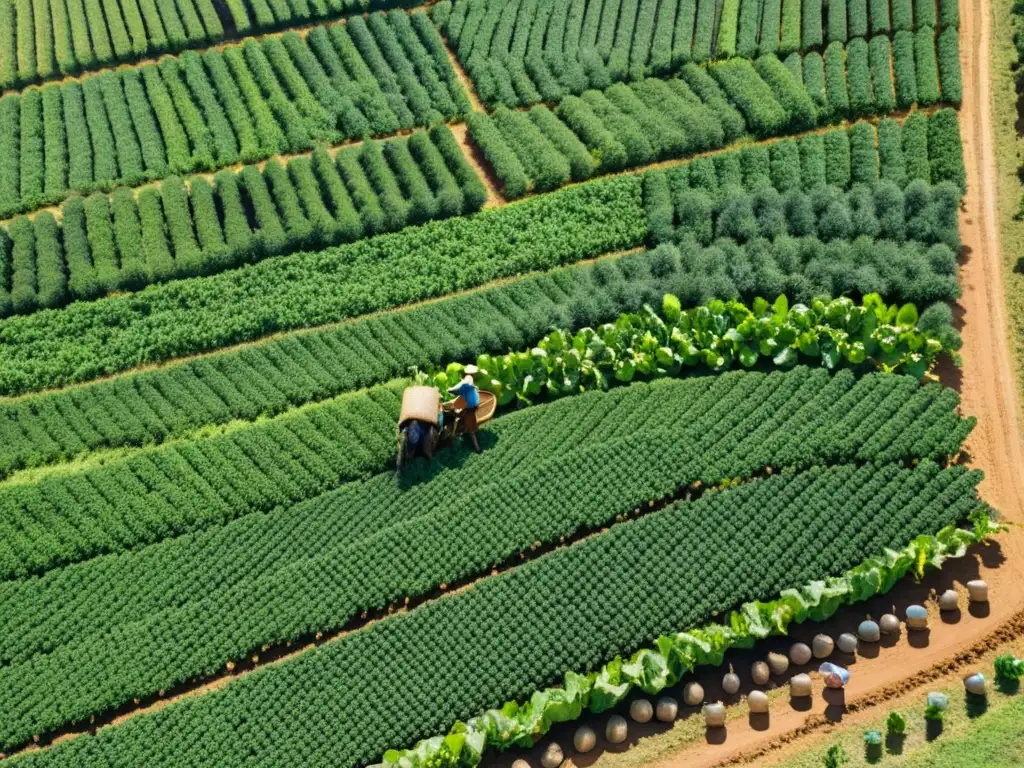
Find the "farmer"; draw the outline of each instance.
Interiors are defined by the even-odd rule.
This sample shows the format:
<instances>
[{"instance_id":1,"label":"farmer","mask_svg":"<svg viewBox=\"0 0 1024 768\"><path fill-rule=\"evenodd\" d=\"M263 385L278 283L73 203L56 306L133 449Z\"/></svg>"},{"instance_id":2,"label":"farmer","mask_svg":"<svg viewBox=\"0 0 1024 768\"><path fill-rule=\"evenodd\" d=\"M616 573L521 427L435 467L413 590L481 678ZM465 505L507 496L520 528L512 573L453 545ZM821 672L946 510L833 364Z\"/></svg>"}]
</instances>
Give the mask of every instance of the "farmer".
<instances>
[{"instance_id":1,"label":"farmer","mask_svg":"<svg viewBox=\"0 0 1024 768\"><path fill-rule=\"evenodd\" d=\"M464 370L466 374L458 384L448 389L449 393L462 399L463 405L461 413L464 427L471 440L476 451L480 453L480 449L476 434L477 428L476 409L480 403L479 393L472 376L479 370L473 365L467 365ZM456 400L456 409L458 405Z\"/></svg>"}]
</instances>

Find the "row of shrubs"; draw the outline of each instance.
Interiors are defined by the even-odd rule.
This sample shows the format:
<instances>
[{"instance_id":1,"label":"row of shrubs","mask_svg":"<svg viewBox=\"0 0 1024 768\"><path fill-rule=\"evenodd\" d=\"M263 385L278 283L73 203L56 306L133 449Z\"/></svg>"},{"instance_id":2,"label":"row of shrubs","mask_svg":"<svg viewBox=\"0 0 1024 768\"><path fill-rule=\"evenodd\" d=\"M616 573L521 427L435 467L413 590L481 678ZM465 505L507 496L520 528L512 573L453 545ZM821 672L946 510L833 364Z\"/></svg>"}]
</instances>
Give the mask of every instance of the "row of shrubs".
<instances>
[{"instance_id":1,"label":"row of shrubs","mask_svg":"<svg viewBox=\"0 0 1024 768\"><path fill-rule=\"evenodd\" d=\"M515 13L505 12L507 4L496 0L443 0L432 7L431 13L470 75L482 100L489 106L512 106L561 101L564 95L605 88L614 83L673 73L686 63L774 53L782 57L798 52L819 51L825 44L844 44L857 38L929 30L929 34L958 27L958 0L940 0L938 6L924 0L891 0L868 0L724 0L720 7L716 0L617 0L603 4L576 0L521 0Z\"/></svg>"},{"instance_id":2,"label":"row of shrubs","mask_svg":"<svg viewBox=\"0 0 1024 768\"><path fill-rule=\"evenodd\" d=\"M937 69L909 61L909 74L904 60L897 60L897 89L893 88L889 38L878 35L870 44L856 39L845 50L841 44L830 44L825 53L792 54L784 64L771 54L752 61L736 58L703 67L693 64L684 65L678 78L645 80L630 84L618 83L602 91L588 90L577 96L566 96L554 111L538 104L525 113L500 106L490 115L475 113L468 117L470 135L500 179L506 197L515 198L605 173L718 148L747 134L762 138L809 130L827 121L887 112L916 103L960 102L960 78L944 80L948 90L938 94ZM912 77L914 99L907 103L899 84ZM931 91L917 88L917 76L929 72L922 82L935 84ZM955 29L940 34L939 41L956 41ZM944 54L954 58L954 71L959 74L957 49ZM923 56L923 62L935 65L934 48L931 57Z\"/></svg>"},{"instance_id":3,"label":"row of shrubs","mask_svg":"<svg viewBox=\"0 0 1024 768\"><path fill-rule=\"evenodd\" d=\"M276 255L337 244L427 221L477 211L486 199L486 189L467 163L450 129L441 126L405 137L340 150L333 156L323 148L283 164L274 158L260 171L254 166L218 172L212 184L199 177L187 184L177 175L138 192L120 187L110 198L103 192L65 202L60 223L49 211L16 219L0 231L0 314L25 313L122 290L135 290L156 282L211 273Z\"/></svg>"},{"instance_id":4,"label":"row of shrubs","mask_svg":"<svg viewBox=\"0 0 1024 768\"><path fill-rule=\"evenodd\" d=\"M106 67L119 62L131 62L143 57L207 46L232 35L242 35L403 4L401 0L223 0L223 4L210 0L47 0L5 0L0 6L0 90L22 86L53 78ZM227 11L223 21L219 9Z\"/></svg>"},{"instance_id":5,"label":"row of shrubs","mask_svg":"<svg viewBox=\"0 0 1024 768\"><path fill-rule=\"evenodd\" d=\"M0 99L0 217L60 202L70 193L111 188L263 159L280 153L310 150L318 142L339 142L347 138L383 135L419 126L433 125L465 113L470 106L446 55L437 31L425 13L394 12L353 18L347 24L316 27L304 38L293 32L201 54L192 51L148 65L101 73L81 80L33 88Z\"/></svg>"}]
</instances>

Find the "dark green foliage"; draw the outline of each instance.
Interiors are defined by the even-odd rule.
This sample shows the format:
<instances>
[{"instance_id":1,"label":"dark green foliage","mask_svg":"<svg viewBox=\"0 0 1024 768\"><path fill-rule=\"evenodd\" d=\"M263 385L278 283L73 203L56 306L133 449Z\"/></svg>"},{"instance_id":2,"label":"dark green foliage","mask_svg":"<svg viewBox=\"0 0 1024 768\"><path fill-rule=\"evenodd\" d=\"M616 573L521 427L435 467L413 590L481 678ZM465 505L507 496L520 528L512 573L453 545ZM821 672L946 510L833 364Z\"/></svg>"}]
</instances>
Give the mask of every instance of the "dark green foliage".
<instances>
[{"instance_id":1,"label":"dark green foliage","mask_svg":"<svg viewBox=\"0 0 1024 768\"><path fill-rule=\"evenodd\" d=\"M135 291L148 283L145 255L143 251L143 239L137 201L131 190L121 188L115 191L111 199L111 207L115 242L120 262L119 286Z\"/></svg>"},{"instance_id":2,"label":"dark green foliage","mask_svg":"<svg viewBox=\"0 0 1024 768\"><path fill-rule=\"evenodd\" d=\"M914 0L914 28L918 30L927 27L934 29L937 23L936 6L935 0Z\"/></svg>"},{"instance_id":3,"label":"dark green foliage","mask_svg":"<svg viewBox=\"0 0 1024 768\"><path fill-rule=\"evenodd\" d=\"M866 122L857 122L848 132L850 146L851 168L851 178L853 183L859 183L872 184L878 180L878 154L875 147L875 131L873 126Z\"/></svg>"},{"instance_id":4,"label":"dark green foliage","mask_svg":"<svg viewBox=\"0 0 1024 768\"><path fill-rule=\"evenodd\" d=\"M963 158L963 151L957 115L953 109L943 109L938 111L928 119L927 152L931 167L931 181L936 184L946 181L954 182L962 194L966 194L966 175Z\"/></svg>"},{"instance_id":5,"label":"dark green foliage","mask_svg":"<svg viewBox=\"0 0 1024 768\"><path fill-rule=\"evenodd\" d=\"M162 282L172 278L176 270L168 238L166 220L163 211L159 192L153 188L146 188L139 193L138 200L142 237L143 251L145 255L148 278L151 282Z\"/></svg>"},{"instance_id":6,"label":"dark green foliage","mask_svg":"<svg viewBox=\"0 0 1024 768\"><path fill-rule=\"evenodd\" d=\"M919 179L931 183L931 169L929 160L928 127L928 118L920 112L915 111L906 118L902 125L902 146L906 165L907 181Z\"/></svg>"},{"instance_id":7,"label":"dark green foliage","mask_svg":"<svg viewBox=\"0 0 1024 768\"><path fill-rule=\"evenodd\" d=\"M824 138L820 135L812 135L803 138L799 143L802 181L803 187L809 189L818 184L826 184L826 164Z\"/></svg>"},{"instance_id":8,"label":"dark green foliage","mask_svg":"<svg viewBox=\"0 0 1024 768\"><path fill-rule=\"evenodd\" d=\"M872 35L883 33L888 33L892 28L892 24L890 16L889 0L869 0L870 8L870 31Z\"/></svg>"},{"instance_id":9,"label":"dark green foliage","mask_svg":"<svg viewBox=\"0 0 1024 768\"><path fill-rule=\"evenodd\" d=\"M663 172L653 172L644 175L644 202L647 214L648 224L648 242L652 244L671 241L674 235L674 207L667 174Z\"/></svg>"},{"instance_id":10,"label":"dark green foliage","mask_svg":"<svg viewBox=\"0 0 1024 768\"><path fill-rule=\"evenodd\" d=\"M530 183L523 165L517 154L510 146L496 124L489 116L478 113L472 113L466 117L471 138L480 149L502 184L502 191L507 198L514 199L527 193L530 187ZM559 112L564 112L563 107L572 112L572 103L568 107L564 101Z\"/></svg>"},{"instance_id":11,"label":"dark green foliage","mask_svg":"<svg viewBox=\"0 0 1024 768\"><path fill-rule=\"evenodd\" d=\"M827 132L823 138L825 150L825 170L826 182L831 185L844 188L849 185L851 178L851 156L849 135L844 131Z\"/></svg>"},{"instance_id":12,"label":"dark green foliage","mask_svg":"<svg viewBox=\"0 0 1024 768\"><path fill-rule=\"evenodd\" d=\"M868 52L875 111L883 113L891 112L895 107L896 103L893 89L892 66L892 53L889 37L882 35L871 38Z\"/></svg>"},{"instance_id":13,"label":"dark green foliage","mask_svg":"<svg viewBox=\"0 0 1024 768\"><path fill-rule=\"evenodd\" d=\"M63 242L68 274L68 286L72 299L92 299L101 293L89 252L84 201L76 196L69 199L63 208L62 225Z\"/></svg>"},{"instance_id":14,"label":"dark green foliage","mask_svg":"<svg viewBox=\"0 0 1024 768\"><path fill-rule=\"evenodd\" d=\"M779 36L782 8L782 0L763 0L763 6L760 29L759 48L759 53L764 54L777 53L779 46Z\"/></svg>"},{"instance_id":15,"label":"dark green foliage","mask_svg":"<svg viewBox=\"0 0 1024 768\"><path fill-rule=\"evenodd\" d=\"M44 163L44 134L41 92L33 88L22 93L20 101L20 126L19 130L20 148L20 196L23 205L28 208L39 207L43 202L45 170Z\"/></svg>"},{"instance_id":16,"label":"dark green foliage","mask_svg":"<svg viewBox=\"0 0 1024 768\"><path fill-rule=\"evenodd\" d=\"M850 111L855 116L863 116L874 112L875 102L872 90L871 75L868 59L868 45L864 39L858 38L850 42L847 48L846 67L847 81L849 92Z\"/></svg>"},{"instance_id":17,"label":"dark green foliage","mask_svg":"<svg viewBox=\"0 0 1024 768\"><path fill-rule=\"evenodd\" d=\"M916 65L914 57L914 33L907 31L901 31L896 33L893 39L893 67L895 78L896 103L899 108L904 109L908 108L918 101Z\"/></svg>"},{"instance_id":18,"label":"dark green foliage","mask_svg":"<svg viewBox=\"0 0 1024 768\"><path fill-rule=\"evenodd\" d=\"M525 113L510 110L500 106L492 115L492 119L508 145L512 148L526 172L532 191L547 191L563 185L569 181L571 173L569 162L553 143L549 141Z\"/></svg>"},{"instance_id":19,"label":"dark green foliage","mask_svg":"<svg viewBox=\"0 0 1024 768\"><path fill-rule=\"evenodd\" d=\"M940 97L938 74L938 69L935 46L935 34L932 27L924 27L914 33L915 67L916 67L918 103L922 105L932 104L938 101Z\"/></svg>"},{"instance_id":20,"label":"dark green foliage","mask_svg":"<svg viewBox=\"0 0 1024 768\"><path fill-rule=\"evenodd\" d=\"M938 27L941 29L952 27L959 27L959 0L938 0Z\"/></svg>"},{"instance_id":21,"label":"dark green foliage","mask_svg":"<svg viewBox=\"0 0 1024 768\"><path fill-rule=\"evenodd\" d=\"M32 221L34 231L37 259L37 298L40 307L51 308L63 304L67 297L67 275L65 269L63 248L60 242L58 225L53 215L47 210L36 215Z\"/></svg>"},{"instance_id":22,"label":"dark green foliage","mask_svg":"<svg viewBox=\"0 0 1024 768\"><path fill-rule=\"evenodd\" d=\"M907 177L906 166L902 146L902 130L899 123L891 119L882 119L878 125L878 150L881 179L891 181L901 187L906 183Z\"/></svg>"},{"instance_id":23,"label":"dark green foliage","mask_svg":"<svg viewBox=\"0 0 1024 768\"><path fill-rule=\"evenodd\" d=\"M939 34L936 41L936 51L938 63L938 71L941 83L941 98L943 102L959 105L962 100L962 83L961 79L959 37L958 30L954 27L948 27Z\"/></svg>"},{"instance_id":24,"label":"dark green foliage","mask_svg":"<svg viewBox=\"0 0 1024 768\"><path fill-rule=\"evenodd\" d=\"M830 0L827 9L827 42L846 42L848 38L847 25L847 5L845 0Z\"/></svg>"},{"instance_id":25,"label":"dark green foliage","mask_svg":"<svg viewBox=\"0 0 1024 768\"><path fill-rule=\"evenodd\" d=\"M845 49L841 43L834 42L827 46L824 58L826 81L826 90L829 108L837 115L844 115L849 111L850 101L847 86L845 59Z\"/></svg>"},{"instance_id":26,"label":"dark green foliage","mask_svg":"<svg viewBox=\"0 0 1024 768\"><path fill-rule=\"evenodd\" d=\"M568 160L571 176L574 181L582 181L592 176L596 169L596 161L584 143L552 112L545 106L539 105L532 108L528 113L530 118L539 130L558 150Z\"/></svg>"},{"instance_id":27,"label":"dark green foliage","mask_svg":"<svg viewBox=\"0 0 1024 768\"><path fill-rule=\"evenodd\" d=\"M802 187L802 175L799 149L795 141L790 138L771 144L771 177L775 188L781 192Z\"/></svg>"},{"instance_id":28,"label":"dark green foliage","mask_svg":"<svg viewBox=\"0 0 1024 768\"><path fill-rule=\"evenodd\" d=\"M436 126L430 130L429 135L443 157L449 169L453 173L461 188L465 200L466 212L474 212L482 208L487 198L487 190L482 181L471 166L467 163L462 151L450 130L445 126Z\"/></svg>"},{"instance_id":29,"label":"dark green foliage","mask_svg":"<svg viewBox=\"0 0 1024 768\"><path fill-rule=\"evenodd\" d=\"M822 12L823 0L804 0L802 11L802 24L801 45L802 49L811 49L820 47L823 42Z\"/></svg>"},{"instance_id":30,"label":"dark green foliage","mask_svg":"<svg viewBox=\"0 0 1024 768\"><path fill-rule=\"evenodd\" d=\"M44 132L44 145L45 167L44 192L45 199L52 200L60 199L67 189L68 177L68 149L61 91L58 86L52 85L42 88L42 109Z\"/></svg>"},{"instance_id":31,"label":"dark green foliage","mask_svg":"<svg viewBox=\"0 0 1024 768\"><path fill-rule=\"evenodd\" d=\"M913 10L913 0L892 0L892 29L895 31L910 31L914 29Z\"/></svg>"},{"instance_id":32,"label":"dark green foliage","mask_svg":"<svg viewBox=\"0 0 1024 768\"><path fill-rule=\"evenodd\" d=\"M868 0L848 0L848 29L849 39L859 38L863 38L867 37L869 31L868 20Z\"/></svg>"},{"instance_id":33,"label":"dark green foliage","mask_svg":"<svg viewBox=\"0 0 1024 768\"><path fill-rule=\"evenodd\" d=\"M63 90L64 115L67 123L68 156L69 162L67 186L72 189L84 189L93 181L93 149L90 139L90 130L86 115L86 107L84 93L80 84L71 82Z\"/></svg>"},{"instance_id":34,"label":"dark green foliage","mask_svg":"<svg viewBox=\"0 0 1024 768\"><path fill-rule=\"evenodd\" d=\"M801 40L801 8L802 0L782 0L782 11L780 38L777 54L784 56L799 49Z\"/></svg>"},{"instance_id":35,"label":"dark green foliage","mask_svg":"<svg viewBox=\"0 0 1024 768\"><path fill-rule=\"evenodd\" d=\"M95 271L97 283L103 292L115 291L119 283L119 267L110 218L110 210L107 196L101 193L97 193L85 199L86 228L91 258Z\"/></svg>"},{"instance_id":36,"label":"dark green foliage","mask_svg":"<svg viewBox=\"0 0 1024 768\"><path fill-rule=\"evenodd\" d=\"M164 180L160 185L160 194L175 264L175 274L179 276L193 276L203 273L203 258L195 235L188 197L188 192L181 177L172 176Z\"/></svg>"},{"instance_id":37,"label":"dark green foliage","mask_svg":"<svg viewBox=\"0 0 1024 768\"><path fill-rule=\"evenodd\" d=\"M13 312L18 313L32 312L37 306L37 273L35 233L31 222L28 218L20 217L9 224L8 233L12 242L11 257L10 299Z\"/></svg>"}]
</instances>

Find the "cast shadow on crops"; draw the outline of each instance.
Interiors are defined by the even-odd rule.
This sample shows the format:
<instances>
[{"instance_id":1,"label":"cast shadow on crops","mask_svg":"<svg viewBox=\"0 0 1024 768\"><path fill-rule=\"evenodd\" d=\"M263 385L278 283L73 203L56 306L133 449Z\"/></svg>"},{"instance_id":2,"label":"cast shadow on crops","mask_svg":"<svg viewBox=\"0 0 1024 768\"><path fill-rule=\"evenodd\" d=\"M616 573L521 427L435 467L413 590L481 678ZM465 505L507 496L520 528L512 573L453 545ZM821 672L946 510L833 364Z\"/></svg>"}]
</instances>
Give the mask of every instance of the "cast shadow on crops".
<instances>
[{"instance_id":1,"label":"cast shadow on crops","mask_svg":"<svg viewBox=\"0 0 1024 768\"><path fill-rule=\"evenodd\" d=\"M478 432L478 440L481 450L479 455L475 452L465 436L458 437L452 445L439 448L431 462L422 457L417 457L395 472L400 490L407 490L422 483L431 481L444 470L461 468L475 456L483 457L487 451L495 446L500 438L492 431L484 429Z\"/></svg>"},{"instance_id":2,"label":"cast shadow on crops","mask_svg":"<svg viewBox=\"0 0 1024 768\"><path fill-rule=\"evenodd\" d=\"M907 735L888 732L885 737L885 748L887 753L891 755L902 755Z\"/></svg>"},{"instance_id":3,"label":"cast shadow on crops","mask_svg":"<svg viewBox=\"0 0 1024 768\"><path fill-rule=\"evenodd\" d=\"M883 749L881 744L865 744L865 761L869 764L876 764L881 761L883 754Z\"/></svg>"},{"instance_id":4,"label":"cast shadow on crops","mask_svg":"<svg viewBox=\"0 0 1024 768\"><path fill-rule=\"evenodd\" d=\"M933 741L941 735L943 731L943 721L935 719L926 719L926 740L929 742Z\"/></svg>"},{"instance_id":5,"label":"cast shadow on crops","mask_svg":"<svg viewBox=\"0 0 1024 768\"><path fill-rule=\"evenodd\" d=\"M965 704L968 717L972 719L976 718L984 714L988 709L988 700L986 696L981 696L969 693L967 693Z\"/></svg>"}]
</instances>

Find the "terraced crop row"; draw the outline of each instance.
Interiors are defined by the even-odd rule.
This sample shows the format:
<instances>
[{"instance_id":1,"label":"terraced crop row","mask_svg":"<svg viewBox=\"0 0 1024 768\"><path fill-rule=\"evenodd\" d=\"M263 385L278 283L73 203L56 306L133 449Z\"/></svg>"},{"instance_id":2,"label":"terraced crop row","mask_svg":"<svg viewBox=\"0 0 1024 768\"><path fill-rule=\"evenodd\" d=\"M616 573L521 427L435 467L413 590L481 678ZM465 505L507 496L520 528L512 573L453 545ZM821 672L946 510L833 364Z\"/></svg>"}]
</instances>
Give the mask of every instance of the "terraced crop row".
<instances>
[{"instance_id":1,"label":"terraced crop row","mask_svg":"<svg viewBox=\"0 0 1024 768\"><path fill-rule=\"evenodd\" d=\"M591 393L510 414L491 424L481 436L488 450L478 455L460 444L438 455L434 466L414 465L402 484L385 473L268 515L253 514L212 529L166 540L150 547L55 570L41 578L0 584L0 665L20 664L59 648L102 637L166 611L200 603L224 604L226 594L250 589L266 579L280 584L282 577L330 555L337 564L346 562L331 555L420 518L432 519L442 505L446 516L462 509L478 487L495 489L496 478L519 487L560 461L567 444L571 453L600 451L605 444L619 451L637 435L656 436L669 427L694 436L696 449L684 451L670 477L663 467L649 470L664 481L667 494L695 479L707 484L729 474L747 475L764 467L803 466L815 460L895 459L903 455L940 458L953 451L974 422L956 416L957 395L934 385L922 387L912 377L869 375L858 379L846 371L829 378L825 371L799 368L785 374L737 373L636 385L604 393ZM605 522L597 512L628 508L629 482L612 497L595 503L589 523L559 506L542 505L536 512L578 528ZM701 437L690 422L705 422L723 419ZM782 424L783 437L762 440L767 428ZM529 505L520 499L508 508L530 516ZM481 569L506 557L488 553ZM606 471L601 462L591 462L583 471ZM908 432L888 445L894 429ZM344 624L336 617L318 627ZM482 554L472 547L463 557ZM58 611L41 610L46 605L61 607ZM771 417L760 418L767 406Z\"/></svg>"},{"instance_id":2,"label":"terraced crop row","mask_svg":"<svg viewBox=\"0 0 1024 768\"><path fill-rule=\"evenodd\" d=\"M174 545L95 562L114 577L99 602L109 603L114 585L136 583L137 595L118 590L120 626L84 631L93 638L66 633L75 620L67 614L76 598L68 595L57 636L42 637L30 630L21 639L35 638L48 652L0 671L5 743L93 714L208 672L263 645L343 625L363 611L433 591L439 585L471 577L535 544L603 525L620 514L696 481L709 486L725 478L745 477L763 467L805 467L817 463L940 457L956 451L973 424L955 415L955 393L935 386L921 389L910 378L873 376L860 380L801 369L788 374L730 376L627 389L621 397L593 394L504 420L493 435L494 447L475 461L402 491L390 475L347 487L305 508L280 512L242 527L278 527L277 515L319 524L306 532L306 556L273 557L264 543L261 555L251 559L248 538L235 538L232 526ZM197 543L203 554L191 567L206 574L236 564L224 582L172 598L167 582ZM693 449L655 460L670 436ZM144 583L121 579L139 568L136 559L146 563ZM95 566L90 562L75 568L73 579L88 578ZM384 552L405 554L390 567L382 566ZM480 508L501 510L501 523ZM37 594L38 583L28 582L24 592ZM26 630L27 613L12 622ZM172 555L167 567L159 559L164 550ZM67 581L57 573L48 582Z\"/></svg>"},{"instance_id":3,"label":"terraced crop row","mask_svg":"<svg viewBox=\"0 0 1024 768\"><path fill-rule=\"evenodd\" d=\"M0 320L0 393L46 388L257 338L276 331L321 325L475 287L492 280L535 270L546 270L642 243L646 230L639 177L623 177L564 191L514 206L484 211L472 217L458 217L347 245L275 259L220 274L152 286L138 293Z\"/></svg>"},{"instance_id":4,"label":"terraced crop row","mask_svg":"<svg viewBox=\"0 0 1024 768\"><path fill-rule=\"evenodd\" d=\"M85 199L74 197L62 206L60 223L49 211L15 220L0 232L0 315L57 307L74 300L90 300L114 291L136 290L153 283L211 273L302 249L317 249L433 220L479 211L487 192L445 125L404 138L365 142L360 148L343 148L333 155L323 148L283 163L272 158L261 171L254 166L218 172L212 184L200 177L186 183L177 175L137 194L122 187L110 198L100 191Z\"/></svg>"},{"instance_id":5,"label":"terraced crop row","mask_svg":"<svg viewBox=\"0 0 1024 768\"><path fill-rule=\"evenodd\" d=\"M90 75L80 81L29 89L0 99L0 217L63 201L71 193L110 188L264 159L283 152L302 152L317 144L436 124L466 113L470 104L450 65L437 31L424 13L396 12L353 17L348 23L316 27L304 38L293 32L202 53L190 52L152 64Z\"/></svg>"},{"instance_id":6,"label":"terraced crop row","mask_svg":"<svg viewBox=\"0 0 1024 768\"><path fill-rule=\"evenodd\" d=\"M387 619L285 663L246 676L226 688L24 758L30 767L83 764L240 765L256 760L276 764L315 764L326 759L343 766L370 763L393 744L410 744L506 700L527 696L538 687L558 680L568 670L586 671L665 632L696 626L743 601L773 597L786 588L843 571L887 547L900 548L921 532L933 533L975 510L977 474L924 462L912 471L892 465L843 466L778 476L674 506L549 555L451 597ZM618 472L651 464L645 457L632 456ZM273 715L283 708L291 714L286 727ZM399 698L408 705L396 710L390 703Z\"/></svg>"},{"instance_id":7,"label":"terraced crop row","mask_svg":"<svg viewBox=\"0 0 1024 768\"><path fill-rule=\"evenodd\" d=\"M704 68L691 64L684 66L678 78L614 85L602 92L589 90L579 96L566 96L554 111L540 104L525 113L500 106L491 115L472 113L468 118L471 138L480 148L502 183L505 197L514 198L606 173L713 150L746 134L763 138L804 131L832 120L891 111L895 108L887 42L884 38L880 72L873 88L865 46L862 62L853 53L861 49L851 43L848 57L841 46L827 49L825 59L816 53L809 54L792 70L770 55L754 62L736 58ZM960 99L958 52L953 53L958 88L955 101ZM910 73L916 100L917 89L913 68ZM838 154L834 161L842 162L844 154Z\"/></svg>"},{"instance_id":8,"label":"terraced crop row","mask_svg":"<svg viewBox=\"0 0 1024 768\"><path fill-rule=\"evenodd\" d=\"M226 37L238 36L365 11L371 5L376 8L397 6L396 2L357 0L226 0L221 6L211 0L71 0L66 3L49 0L5 0L0 5L0 91L64 75L109 67L119 62L130 62L146 56L207 46L221 41Z\"/></svg>"},{"instance_id":9,"label":"terraced crop row","mask_svg":"<svg viewBox=\"0 0 1024 768\"><path fill-rule=\"evenodd\" d=\"M623 177L595 182L510 207L412 229L344 247L263 262L248 269L146 289L133 296L109 298L60 310L0 320L0 392L12 394L85 380L147 362L158 361L256 338L269 332L327 323L479 285L487 280L557 266L641 243L648 233L639 177ZM893 163L910 169L909 177L961 181L964 176L956 114L943 110L927 119L919 115L908 118L901 136L902 162L895 152L895 139L880 142L882 176ZM741 153L724 153L711 162L724 173L742 173Z\"/></svg>"},{"instance_id":10,"label":"terraced crop row","mask_svg":"<svg viewBox=\"0 0 1024 768\"><path fill-rule=\"evenodd\" d=\"M532 276L464 296L454 296L418 307L275 340L154 371L139 372L72 389L0 403L0 476L22 468L57 462L98 449L146 445L180 437L203 426L221 424L238 419L251 420L404 375L412 368L443 364L482 351L497 353L534 343L552 326L576 329L613 320L618 314L640 310L644 301L657 305L666 286L672 283L677 265L645 252Z\"/></svg>"},{"instance_id":11,"label":"terraced crop row","mask_svg":"<svg viewBox=\"0 0 1024 768\"><path fill-rule=\"evenodd\" d=\"M891 35L913 35L925 57L938 32L958 27L958 0L941 0L938 16L934 4L920 2L912 9L910 0L895 0L891 17L888 0L869 0L861 0L827 3L817 0L655 0L614 0L605 3L588 0L522 0L510 3L493 0L443 0L430 12L468 71L481 98L490 106L560 102L565 96L608 87L612 83L665 75L690 62L774 54L784 56L819 50L826 43L842 48L849 42L856 58L866 46L865 39L872 35L879 52Z\"/></svg>"}]
</instances>

